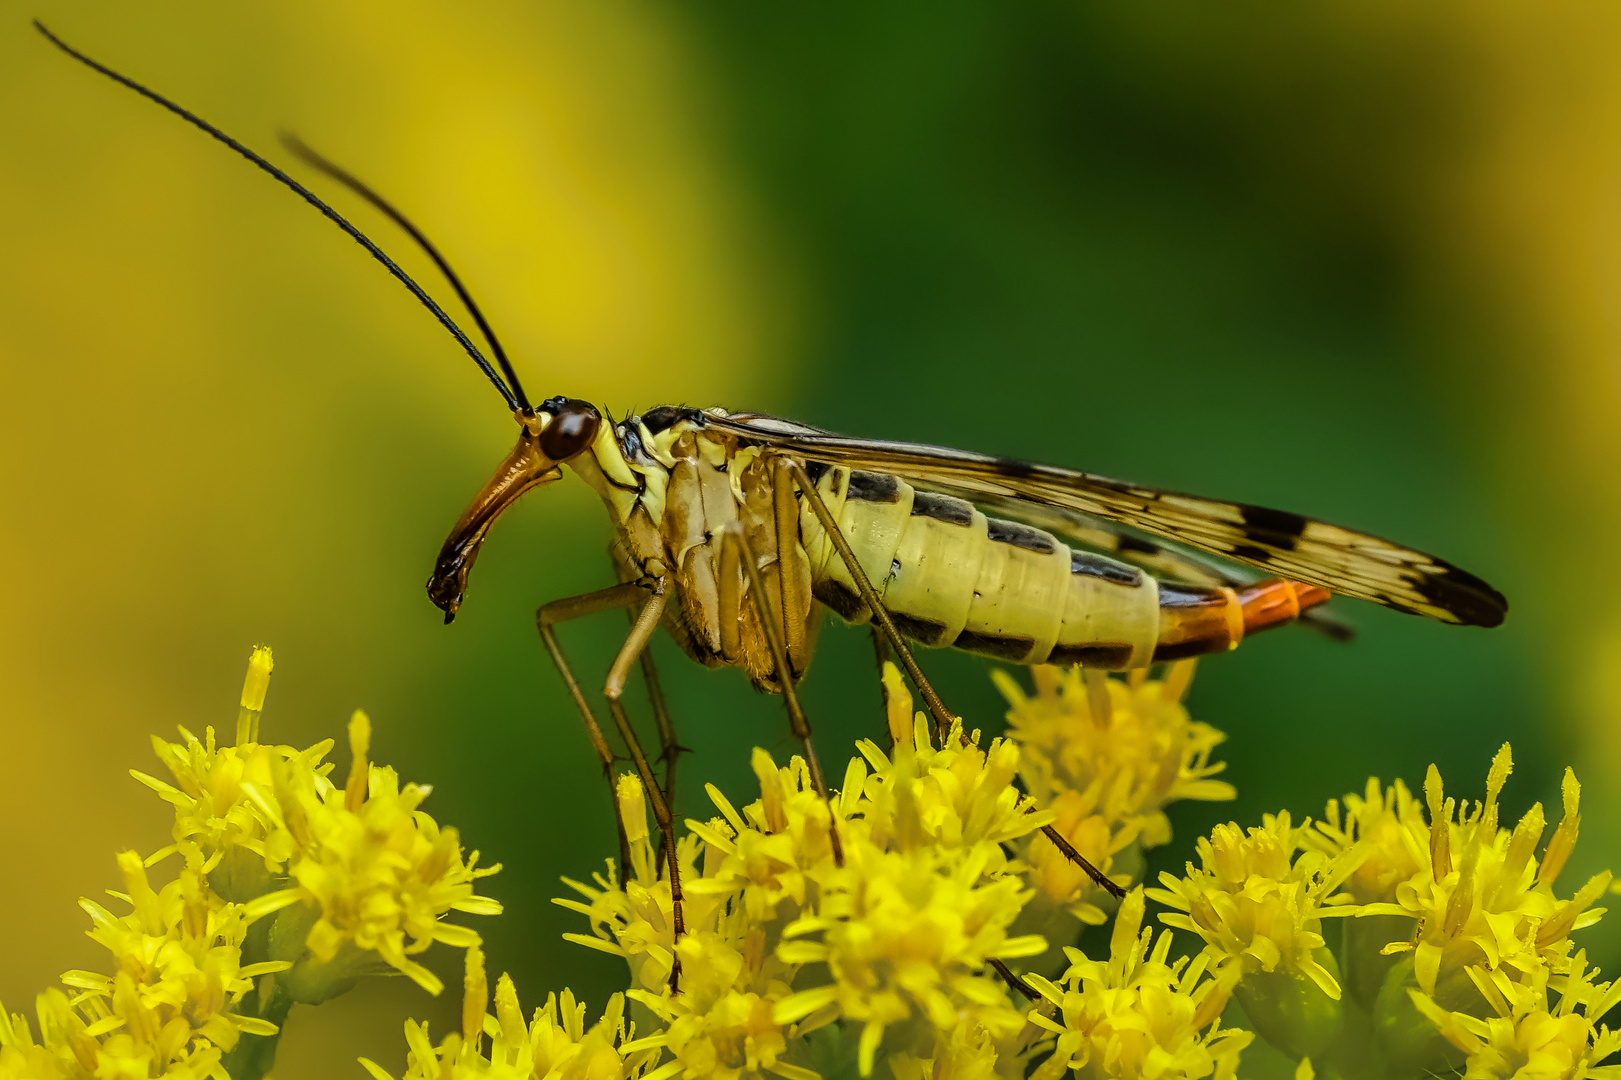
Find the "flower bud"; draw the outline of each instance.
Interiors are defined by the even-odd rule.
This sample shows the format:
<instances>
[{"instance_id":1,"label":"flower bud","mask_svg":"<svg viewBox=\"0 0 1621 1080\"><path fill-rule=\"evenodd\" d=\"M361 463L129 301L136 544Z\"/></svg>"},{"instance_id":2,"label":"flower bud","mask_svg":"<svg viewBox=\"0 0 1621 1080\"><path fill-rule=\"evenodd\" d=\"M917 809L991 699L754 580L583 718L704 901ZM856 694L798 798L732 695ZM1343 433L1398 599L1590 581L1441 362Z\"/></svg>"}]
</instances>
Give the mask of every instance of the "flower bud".
<instances>
[{"instance_id":1,"label":"flower bud","mask_svg":"<svg viewBox=\"0 0 1621 1080\"><path fill-rule=\"evenodd\" d=\"M1244 1009L1255 1029L1266 1041L1293 1058L1320 1057L1339 1032L1342 1019L1342 1002L1330 996L1316 981L1281 963L1271 971L1259 970L1247 973L1234 989L1234 995ZM1325 947L1313 951L1313 960L1338 981L1338 966L1332 952Z\"/></svg>"}]
</instances>

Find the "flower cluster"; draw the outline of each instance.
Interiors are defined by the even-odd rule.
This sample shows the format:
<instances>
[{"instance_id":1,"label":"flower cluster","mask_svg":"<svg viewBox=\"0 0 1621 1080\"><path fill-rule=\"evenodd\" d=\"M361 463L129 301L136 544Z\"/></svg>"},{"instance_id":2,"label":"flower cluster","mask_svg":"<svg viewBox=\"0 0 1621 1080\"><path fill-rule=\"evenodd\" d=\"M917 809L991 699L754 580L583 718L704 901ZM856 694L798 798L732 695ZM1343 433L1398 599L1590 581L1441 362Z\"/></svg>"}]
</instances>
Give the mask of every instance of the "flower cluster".
<instances>
[{"instance_id":1,"label":"flower cluster","mask_svg":"<svg viewBox=\"0 0 1621 1080\"><path fill-rule=\"evenodd\" d=\"M1205 758L1220 735L1189 721L1177 700L1190 668L1176 668L1174 682L1105 679L1088 692L1076 677L1040 672L1037 698L1014 701L1027 723L990 743L954 724L940 745L891 665L884 673L892 752L864 740L831 800L818 795L800 758L781 766L758 748L752 761L761 796L740 809L711 786L715 818L691 822L674 855L682 886L685 933L676 937L673 893L647 822L645 793L634 775L619 780L619 809L630 853L623 872L612 863L590 883L570 882L579 897L557 901L587 917L591 931L568 939L627 960L635 1033L612 1005L604 1021L620 1038L602 1064L604 1077L787 1078L887 1072L899 1079L1048 1076L1106 1061L1151 1076L1229 1075L1248 1034L1219 1027L1226 990L1208 975L1206 961L1168 963L1171 935L1137 937L1144 911L1140 888L1127 901L1110 960L1096 964L1074 949L1061 983L1016 975L1013 967L1050 952L1048 939L1020 928L1053 870L1026 862L1031 836L1057 818L1013 783L1029 776L1024 727L1040 740L1042 792L1069 791L1108 811L1108 835L1164 835L1162 807L1175 797L1222 797ZM472 1053L466 1034L450 1037L430 1054L414 1044L409 1078L494 1075L503 1052ZM1063 729L1079 720L1087 725L1090 750L1065 749ZM1100 726L1131 747L1110 749L1092 733ZM1099 721L1089 711L1099 690L1112 704ZM635 1058L644 1048L656 1051L657 1065ZM1072 902L1081 887L1070 883L1060 897ZM538 1068L515 1076L561 1076Z\"/></svg>"},{"instance_id":2,"label":"flower cluster","mask_svg":"<svg viewBox=\"0 0 1621 1080\"><path fill-rule=\"evenodd\" d=\"M120 914L87 899L93 937L113 954L109 973L72 971L37 1000L37 1027L0 1009L0 1080L262 1080L292 1004L319 1004L370 972L401 972L436 993L440 983L417 958L436 940L467 950L461 1025L435 1043L424 1024L407 1022L404 1080L793 1080L860 1075L909 1080L1200 1080L1266 1074L1354 1080L1455 1075L1470 1080L1621 1080L1621 1035L1600 1022L1621 999L1621 982L1603 982L1571 936L1599 919L1610 874L1558 888L1579 834L1581 787L1567 770L1557 826L1535 805L1511 829L1500 822L1500 798L1513 766L1507 745L1493 759L1479 802L1449 798L1433 765L1418 798L1400 781L1330 801L1321 821L1266 814L1258 826L1221 825L1195 843L1196 860L1113 903L1041 836L1051 826L1119 883L1139 877L1141 851L1169 840L1168 802L1231 797L1208 756L1222 735L1190 719L1181 703L1193 666L1174 663L1160 680L1035 669L1033 696L999 676L1011 706L1009 737L987 740L957 721L939 739L891 665L883 674L892 750L863 740L834 793L822 794L803 760L752 753L759 797L739 807L710 785L714 814L663 851L648 826L648 794L635 774L616 780L623 853L561 903L588 921L570 940L626 961L630 986L595 1014L564 989L526 1017L505 974L491 994L478 934L442 916L500 910L473 890L485 870L419 808L427 791L368 761L370 723L358 712L348 727L353 764L342 786L330 779L329 741L303 751L257 741L270 655L251 664L233 746L217 746L213 732L154 743L171 780L134 774L175 807L174 842L148 859L120 854ZM1116 906L1106 952L1075 945L1087 925L1106 923ZM173 880L154 885L148 869L170 858L180 866ZM1159 932L1145 926L1148 901L1165 905ZM1197 951L1179 956L1172 929ZM391 1074L363 1059L374 1080Z\"/></svg>"},{"instance_id":3,"label":"flower cluster","mask_svg":"<svg viewBox=\"0 0 1621 1080\"><path fill-rule=\"evenodd\" d=\"M464 948L479 943L475 932L439 920L450 910L494 914L499 905L473 894L477 855L464 857L454 830L440 828L418 808L427 791L368 761L369 721L358 712L349 725L353 765L343 788L328 780L330 740L304 750L258 743L258 726L272 665L268 648L252 654L233 746L218 746L212 727L200 739L181 728L181 742L153 741L173 783L132 770L132 774L174 806L173 843L145 859L130 851L117 856L124 889L110 894L130 912L119 916L93 900L81 902L92 921L90 936L110 952L109 973L70 971L37 1002L38 1041L23 1017L0 1012L0 1078L172 1077L250 1080L268 1071L282 1024L294 1002L318 1003L346 989L365 974L398 970L437 993L439 980L412 958L437 940ZM147 870L175 857L181 864L175 879L154 887Z\"/></svg>"},{"instance_id":4,"label":"flower cluster","mask_svg":"<svg viewBox=\"0 0 1621 1080\"><path fill-rule=\"evenodd\" d=\"M1468 1077L1578 1077L1611 1075L1596 1064L1621 1046L1621 1036L1596 1025L1621 991L1595 981L1582 953L1573 954L1570 934L1598 920L1592 905L1611 883L1609 873L1597 875L1565 899L1554 888L1578 836L1580 789L1572 772L1565 773L1563 819L1537 857L1547 820L1537 804L1511 829L1500 827L1498 798L1513 766L1506 744L1491 763L1482 800L1471 805L1446 796L1438 770L1430 767L1421 804L1400 781L1387 788L1372 780L1364 793L1329 802L1323 821L1292 826L1287 814L1267 818L1259 830L1224 825L1198 844L1201 864L1180 877L1167 874L1149 895L1179 910L1161 921L1199 933L1207 945L1203 953L1220 984L1231 985L1248 1024L1272 1045L1292 1057L1329 1065L1341 1076L1424 1076L1460 1070ZM1339 948L1331 951L1322 933L1324 917L1343 917Z\"/></svg>"},{"instance_id":5,"label":"flower cluster","mask_svg":"<svg viewBox=\"0 0 1621 1080\"><path fill-rule=\"evenodd\" d=\"M1211 726L1191 720L1182 700L1194 673L1196 660L1170 664L1163 679L1149 680L1143 668L1122 679L1079 668L1034 667L1031 672L1036 694L1030 696L1007 672L995 671L993 677L1009 704L1009 737L1020 746L1019 778L1038 805L1053 813L1057 830L1089 861L1119 882L1140 878L1143 851L1168 843L1172 832L1164 809L1174 800L1225 800L1235 797L1231 785L1212 778L1225 768L1209 756L1225 736ZM1029 837L1019 853L1031 868L1037 898L1028 922L1057 941L1074 935L1073 919L1092 926L1105 923L1111 900L1091 879L1042 834Z\"/></svg>"},{"instance_id":6,"label":"flower cluster","mask_svg":"<svg viewBox=\"0 0 1621 1080\"><path fill-rule=\"evenodd\" d=\"M1168 962L1172 934L1162 932L1156 941L1151 930L1143 928L1144 892L1140 887L1129 893L1116 915L1108 961L1091 961L1077 949L1066 949L1072 964L1060 987L1036 975L1029 979L1060 1012L1054 1020L1037 1013L1031 1019L1057 1036L1052 1056L1032 1073L1033 1080L1054 1080L1070 1068L1087 1075L1108 1075L1129 1078L1167 1076L1229 1078L1235 1076L1241 1050L1253 1039L1252 1033L1220 1026L1218 1020L1228 1000L1228 990L1206 974L1207 955Z\"/></svg>"},{"instance_id":7,"label":"flower cluster","mask_svg":"<svg viewBox=\"0 0 1621 1080\"><path fill-rule=\"evenodd\" d=\"M665 1080L680 1070L674 1063L653 1071L650 1066L660 1056L656 1044L634 1040L634 1025L625 1017L625 999L615 994L602 1017L588 1028L585 1021L586 1010L569 991L552 995L526 1022L512 980L503 974L497 985L493 1015L489 1011L490 1004L483 952L476 946L467 950L462 1030L447 1037L435 1048L424 1025L407 1021L408 1062L403 1080L525 1080L536 1076L552 1080ZM361 1064L377 1080L393 1080L377 1063L362 1057ZM486 1035L490 1041L488 1051L483 1047Z\"/></svg>"}]
</instances>

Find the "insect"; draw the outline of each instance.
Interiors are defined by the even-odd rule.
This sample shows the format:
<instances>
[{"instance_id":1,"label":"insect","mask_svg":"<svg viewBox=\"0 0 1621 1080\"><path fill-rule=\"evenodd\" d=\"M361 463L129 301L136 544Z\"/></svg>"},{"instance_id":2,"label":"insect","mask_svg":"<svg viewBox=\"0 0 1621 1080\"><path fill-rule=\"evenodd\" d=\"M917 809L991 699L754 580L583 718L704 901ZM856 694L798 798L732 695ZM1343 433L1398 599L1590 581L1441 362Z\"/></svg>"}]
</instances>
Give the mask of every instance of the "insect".
<instances>
[{"instance_id":1,"label":"insect","mask_svg":"<svg viewBox=\"0 0 1621 1080\"><path fill-rule=\"evenodd\" d=\"M1333 593L1452 623L1494 627L1506 616L1507 601L1481 579L1435 557L1363 533L1280 511L1149 488L1070 470L930 446L849 438L766 415L666 406L615 421L593 404L560 395L532 405L489 324L444 257L402 214L360 181L297 143L294 152L389 215L432 257L471 314L496 360L492 363L432 298L361 231L281 169L187 110L66 45L35 24L62 51L199 127L297 193L367 249L435 315L495 386L519 426L516 444L456 523L438 558L427 592L449 623L464 600L477 555L501 513L528 492L575 472L601 496L614 530L616 585L540 607L536 622L610 778L616 757L557 641L557 625L608 609L632 611L632 629L604 680L607 707L638 771L668 851L674 852L673 769L679 750L645 646L661 626L691 658L710 667L741 667L758 688L781 695L818 792L827 790L795 688L808 667L825 608L847 623L870 623L918 687L943 736L953 718L917 665L912 646L956 648L1018 664L1061 663L1117 671L1235 648L1249 634L1319 613ZM633 733L621 698L636 665L649 681L666 767L662 785ZM682 894L675 859L666 858L677 936L682 932ZM1110 891L1121 892L1048 826L1047 836Z\"/></svg>"}]
</instances>

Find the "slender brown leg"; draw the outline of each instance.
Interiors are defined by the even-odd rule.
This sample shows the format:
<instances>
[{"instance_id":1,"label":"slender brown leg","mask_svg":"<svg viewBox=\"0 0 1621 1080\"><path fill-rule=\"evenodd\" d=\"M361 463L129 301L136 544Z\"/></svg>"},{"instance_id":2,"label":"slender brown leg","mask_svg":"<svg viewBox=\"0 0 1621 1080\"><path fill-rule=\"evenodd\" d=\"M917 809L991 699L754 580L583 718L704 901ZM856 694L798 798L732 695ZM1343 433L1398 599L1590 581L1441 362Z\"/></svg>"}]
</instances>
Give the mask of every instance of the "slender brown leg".
<instances>
[{"instance_id":1,"label":"slender brown leg","mask_svg":"<svg viewBox=\"0 0 1621 1080\"><path fill-rule=\"evenodd\" d=\"M792 459L788 459L792 474L839 554L875 620L881 627L889 645L895 649L904 666L934 715L942 746L953 718L924 676L838 526L802 465ZM1042 832L1071 861L1081 868L1095 883L1117 897L1123 897L1126 892L1079 854L1054 826L1043 826Z\"/></svg>"},{"instance_id":2,"label":"slender brown leg","mask_svg":"<svg viewBox=\"0 0 1621 1080\"><path fill-rule=\"evenodd\" d=\"M613 773L615 757L579 685L561 651L553 629L556 624L614 608L629 608L644 601L646 590L632 582L574 597L550 602L536 611L537 630L584 722L590 743L600 762L608 787L618 834L621 882L628 881L631 872L628 843L620 815Z\"/></svg>"},{"instance_id":3,"label":"slender brown leg","mask_svg":"<svg viewBox=\"0 0 1621 1080\"><path fill-rule=\"evenodd\" d=\"M640 668L649 699L661 745L660 760L665 764L664 796L673 808L674 802L675 769L678 756L687 750L677 742L672 719L656 668L651 648L643 648L639 660ZM633 628L636 620L635 612L629 612Z\"/></svg>"},{"instance_id":4,"label":"slender brown leg","mask_svg":"<svg viewBox=\"0 0 1621 1080\"><path fill-rule=\"evenodd\" d=\"M809 599L802 594L802 585L798 574L802 552L797 542L799 531L799 504L795 496L789 464L785 459L777 458L772 465L772 492L782 618L782 634L786 651L790 659L805 654L806 627L802 622L790 618L788 613L806 610ZM798 678L803 672L788 668L789 678Z\"/></svg>"},{"instance_id":5,"label":"slender brown leg","mask_svg":"<svg viewBox=\"0 0 1621 1080\"><path fill-rule=\"evenodd\" d=\"M672 856L667 859L672 900L673 942L678 943L685 930L682 891L670 806L658 784L623 707L622 698L629 671L639 658L657 627L669 598L669 578L661 577L621 585L544 606L536 613L540 634L576 702L612 788L613 757L595 717L561 653L553 628L556 623L616 607L629 607L646 600L609 672L604 687L610 713L629 751L660 830L664 848ZM622 821L618 817L618 797L614 799L615 814L620 828L622 881L629 881L629 855ZM671 992L679 988L680 960L672 955Z\"/></svg>"},{"instance_id":6,"label":"slender brown leg","mask_svg":"<svg viewBox=\"0 0 1621 1080\"><path fill-rule=\"evenodd\" d=\"M1016 974L1001 960L992 958L989 963L1009 987L1033 1003L1042 1000L1038 992Z\"/></svg>"},{"instance_id":7,"label":"slender brown leg","mask_svg":"<svg viewBox=\"0 0 1621 1080\"><path fill-rule=\"evenodd\" d=\"M942 744L955 717L947 709L924 675L849 545L801 463L785 458L794 479L800 487L851 576L869 610L923 698L935 720Z\"/></svg>"},{"instance_id":8,"label":"slender brown leg","mask_svg":"<svg viewBox=\"0 0 1621 1080\"><path fill-rule=\"evenodd\" d=\"M748 581L750 598L773 656L793 734L801 741L813 786L829 807L830 842L836 866L843 866L842 844L821 768L811 740L811 729L798 698L784 642L775 617L764 597L764 588L756 560L740 522L733 521L722 532L721 608L724 613L739 610L740 606L735 599L728 603L728 584L735 583L740 568ZM723 616L723 626L735 620ZM779 532L779 549L783 537Z\"/></svg>"}]
</instances>

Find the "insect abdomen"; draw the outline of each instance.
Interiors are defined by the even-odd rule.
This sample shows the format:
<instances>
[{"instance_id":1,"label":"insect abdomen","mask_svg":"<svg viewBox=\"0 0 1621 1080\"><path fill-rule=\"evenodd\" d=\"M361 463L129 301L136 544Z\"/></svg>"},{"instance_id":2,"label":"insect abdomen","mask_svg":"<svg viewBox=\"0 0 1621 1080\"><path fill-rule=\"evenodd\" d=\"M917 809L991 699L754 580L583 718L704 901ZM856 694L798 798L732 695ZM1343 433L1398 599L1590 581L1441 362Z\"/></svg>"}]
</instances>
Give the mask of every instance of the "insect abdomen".
<instances>
[{"instance_id":1,"label":"insect abdomen","mask_svg":"<svg viewBox=\"0 0 1621 1080\"><path fill-rule=\"evenodd\" d=\"M902 633L923 645L957 648L1021 664L1049 662L1115 669L1143 666L1152 662L1160 619L1157 582L1139 570L1104 557L1072 550L1044 531L986 516L964 500L919 491L893 475L829 470L817 484L862 566ZM801 515L802 537L811 562L814 594L848 622L866 622L871 618L849 573L808 508Z\"/></svg>"},{"instance_id":2,"label":"insect abdomen","mask_svg":"<svg viewBox=\"0 0 1621 1080\"><path fill-rule=\"evenodd\" d=\"M1119 670L1234 648L1246 634L1291 620L1303 609L1328 600L1325 591L1275 579L1240 589L1164 584L1137 568L1101 555L1070 548L1047 532L1007 520L987 517L964 500L920 491L893 475L832 469L819 478L818 487L860 563L901 633L922 645L956 648L1020 664L1053 663ZM808 506L801 513L801 537L812 566L813 594L848 622L863 623L871 618L854 582Z\"/></svg>"}]
</instances>

